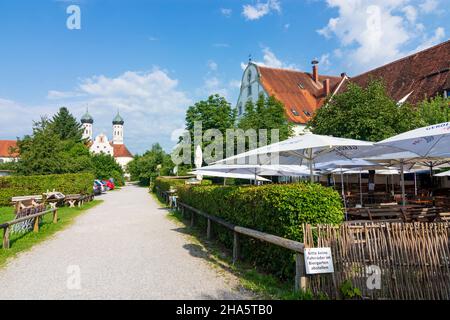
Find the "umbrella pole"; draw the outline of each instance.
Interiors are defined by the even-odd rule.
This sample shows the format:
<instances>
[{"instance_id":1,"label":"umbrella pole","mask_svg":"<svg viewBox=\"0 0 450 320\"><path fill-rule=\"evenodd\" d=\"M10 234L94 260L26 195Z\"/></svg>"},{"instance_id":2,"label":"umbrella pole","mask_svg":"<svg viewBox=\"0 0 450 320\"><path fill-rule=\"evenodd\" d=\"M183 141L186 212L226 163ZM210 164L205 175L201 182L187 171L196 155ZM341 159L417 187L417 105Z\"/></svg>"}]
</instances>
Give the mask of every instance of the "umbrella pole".
<instances>
[{"instance_id":1,"label":"umbrella pole","mask_svg":"<svg viewBox=\"0 0 450 320\"><path fill-rule=\"evenodd\" d=\"M312 158L312 149L309 149L309 161L310 177L310 182L313 183L314 183L314 177Z\"/></svg>"},{"instance_id":2,"label":"umbrella pole","mask_svg":"<svg viewBox=\"0 0 450 320\"><path fill-rule=\"evenodd\" d=\"M340 167L341 175L341 183L342 195L344 203L345 214L346 220L348 220L347 213L347 208L344 186L344 178L343 174L342 167Z\"/></svg>"},{"instance_id":3,"label":"umbrella pole","mask_svg":"<svg viewBox=\"0 0 450 320\"><path fill-rule=\"evenodd\" d=\"M406 196L405 187L404 170L404 164L402 159L401 164L401 180L402 198L402 205L405 206L406 206Z\"/></svg>"},{"instance_id":4,"label":"umbrella pole","mask_svg":"<svg viewBox=\"0 0 450 320\"><path fill-rule=\"evenodd\" d=\"M359 176L360 192L360 201L361 207L363 206L363 202L362 187L362 174L360 170Z\"/></svg>"}]
</instances>

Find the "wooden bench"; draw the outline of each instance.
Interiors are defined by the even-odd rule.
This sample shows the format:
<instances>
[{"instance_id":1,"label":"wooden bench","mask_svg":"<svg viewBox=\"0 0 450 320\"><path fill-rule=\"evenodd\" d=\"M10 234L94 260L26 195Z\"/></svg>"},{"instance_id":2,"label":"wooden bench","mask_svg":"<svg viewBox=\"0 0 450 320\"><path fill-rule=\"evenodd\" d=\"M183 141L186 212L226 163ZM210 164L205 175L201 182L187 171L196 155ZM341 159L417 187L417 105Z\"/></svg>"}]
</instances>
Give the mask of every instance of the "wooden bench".
<instances>
[{"instance_id":1,"label":"wooden bench","mask_svg":"<svg viewBox=\"0 0 450 320\"><path fill-rule=\"evenodd\" d=\"M356 220L360 221L365 220L381 222L402 222L405 220L405 216L403 210L398 206L391 207L387 206L386 207L368 208L369 207L361 208L352 208L348 209L348 213L347 213L350 218L349 220Z\"/></svg>"},{"instance_id":2,"label":"wooden bench","mask_svg":"<svg viewBox=\"0 0 450 320\"><path fill-rule=\"evenodd\" d=\"M403 209L405 216L406 217L405 222L433 222L439 219L440 217L440 213L443 211L442 208L436 207L424 207L420 208L414 207L408 207L404 209Z\"/></svg>"},{"instance_id":3,"label":"wooden bench","mask_svg":"<svg viewBox=\"0 0 450 320\"><path fill-rule=\"evenodd\" d=\"M15 208L16 213L25 208L38 205L40 203L41 203L43 198L42 195L32 195L30 196L21 196L13 197L12 196L11 201Z\"/></svg>"}]
</instances>

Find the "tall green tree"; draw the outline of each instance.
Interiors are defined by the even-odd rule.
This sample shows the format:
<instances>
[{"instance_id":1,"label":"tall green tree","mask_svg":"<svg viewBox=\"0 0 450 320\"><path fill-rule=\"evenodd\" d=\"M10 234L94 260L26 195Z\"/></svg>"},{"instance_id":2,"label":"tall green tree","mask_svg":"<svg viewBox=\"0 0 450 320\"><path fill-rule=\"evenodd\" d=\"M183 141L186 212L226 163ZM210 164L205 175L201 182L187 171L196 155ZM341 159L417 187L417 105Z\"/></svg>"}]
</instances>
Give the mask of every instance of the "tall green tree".
<instances>
[{"instance_id":1,"label":"tall green tree","mask_svg":"<svg viewBox=\"0 0 450 320\"><path fill-rule=\"evenodd\" d=\"M83 131L81 123L72 115L66 107L63 107L59 109L58 113L54 115L52 119L49 121L49 125L52 130L57 134L58 134L61 140L70 140L81 141L82 137L82 133Z\"/></svg>"},{"instance_id":2,"label":"tall green tree","mask_svg":"<svg viewBox=\"0 0 450 320\"><path fill-rule=\"evenodd\" d=\"M431 125L450 121L450 116L449 118L450 110L450 99L442 96L438 96L431 99L426 99L417 105L417 108L421 118L425 123L427 125Z\"/></svg>"},{"instance_id":3,"label":"tall green tree","mask_svg":"<svg viewBox=\"0 0 450 320\"><path fill-rule=\"evenodd\" d=\"M236 119L236 111L226 99L216 94L217 95L212 95L206 100L200 101L189 107L186 113L186 129L190 131L193 135L194 125L197 120L202 122L203 131L210 129L218 129L225 135L226 130L234 127Z\"/></svg>"},{"instance_id":4,"label":"tall green tree","mask_svg":"<svg viewBox=\"0 0 450 320\"><path fill-rule=\"evenodd\" d=\"M279 140L282 141L293 135L293 126L286 118L284 105L273 96L266 98L261 94L255 104L251 100L247 102L243 116L240 119L238 123L238 127L244 130L253 129L257 131L261 129L266 129L269 131L268 136L268 143L271 143L271 139L270 130L277 129L279 130Z\"/></svg>"},{"instance_id":5,"label":"tall green tree","mask_svg":"<svg viewBox=\"0 0 450 320\"><path fill-rule=\"evenodd\" d=\"M423 126L424 122L411 105L407 104L399 105L387 95L384 84L381 80L372 79L366 88L350 83L346 91L336 95L317 111L309 123L310 127L314 133L319 134L370 141L379 141L403 132Z\"/></svg>"}]
</instances>

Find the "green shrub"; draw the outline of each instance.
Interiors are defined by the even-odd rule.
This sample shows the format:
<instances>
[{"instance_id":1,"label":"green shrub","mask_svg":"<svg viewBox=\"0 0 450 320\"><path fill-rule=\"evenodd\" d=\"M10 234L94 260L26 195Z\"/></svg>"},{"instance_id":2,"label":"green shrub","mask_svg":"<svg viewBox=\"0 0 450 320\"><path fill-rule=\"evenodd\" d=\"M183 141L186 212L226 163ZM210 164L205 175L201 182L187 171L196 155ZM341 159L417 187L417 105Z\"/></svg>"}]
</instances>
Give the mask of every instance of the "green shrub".
<instances>
[{"instance_id":1,"label":"green shrub","mask_svg":"<svg viewBox=\"0 0 450 320\"><path fill-rule=\"evenodd\" d=\"M171 188L177 188L177 190L179 186L183 186L186 185L186 181L189 180L185 178L169 177L157 177L151 187L153 192L155 192L157 187L158 187L161 192L169 191ZM209 180L202 180L202 184L203 186L210 185L213 183Z\"/></svg>"},{"instance_id":2,"label":"green shrub","mask_svg":"<svg viewBox=\"0 0 450 320\"><path fill-rule=\"evenodd\" d=\"M246 187L232 186L228 187L214 186L184 186L178 187L179 200L212 215L220 217L233 224L254 229L298 241L303 242L302 224L340 224L343 220L343 211L341 199L338 193L330 188L324 187L318 184L300 183L285 185L270 185L255 187ZM243 236L242 251L243 258L282 278L294 275L294 256L293 252ZM218 239L228 247L232 248L232 235L230 231L215 225L214 229ZM206 223L202 219L198 219L200 224Z\"/></svg>"},{"instance_id":3,"label":"green shrub","mask_svg":"<svg viewBox=\"0 0 450 320\"><path fill-rule=\"evenodd\" d=\"M91 194L94 179L94 175L90 173L82 173L80 174L64 174L56 175L34 176L14 176L0 177L0 206L8 206L11 202L11 198L17 196L36 195L40 195L48 190L52 191L54 189L65 194Z\"/></svg>"}]
</instances>

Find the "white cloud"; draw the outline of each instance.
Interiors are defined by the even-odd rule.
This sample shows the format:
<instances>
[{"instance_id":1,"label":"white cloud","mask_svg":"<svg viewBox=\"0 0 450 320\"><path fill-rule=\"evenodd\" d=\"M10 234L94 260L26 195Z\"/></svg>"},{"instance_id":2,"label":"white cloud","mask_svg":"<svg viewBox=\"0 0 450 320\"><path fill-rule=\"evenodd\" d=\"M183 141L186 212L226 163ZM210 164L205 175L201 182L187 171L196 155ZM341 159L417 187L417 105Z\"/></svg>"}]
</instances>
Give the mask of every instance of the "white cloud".
<instances>
[{"instance_id":1,"label":"white cloud","mask_svg":"<svg viewBox=\"0 0 450 320\"><path fill-rule=\"evenodd\" d=\"M213 47L220 48L227 48L231 46L227 43L215 43L214 42Z\"/></svg>"},{"instance_id":2,"label":"white cloud","mask_svg":"<svg viewBox=\"0 0 450 320\"><path fill-rule=\"evenodd\" d=\"M2 120L1 131L1 135L0 139L14 139L18 137L21 137L27 134L31 134L33 121L39 120L41 116L50 116L58 109L47 106L29 106L7 99L0 98L0 112Z\"/></svg>"},{"instance_id":3,"label":"white cloud","mask_svg":"<svg viewBox=\"0 0 450 320\"><path fill-rule=\"evenodd\" d=\"M281 4L279 0L269 0L266 2L259 2L259 0L256 4L252 5L248 4L243 6L243 11L242 13L247 20L257 20L265 16L271 12L273 11L276 12L280 13L281 11Z\"/></svg>"},{"instance_id":4,"label":"white cloud","mask_svg":"<svg viewBox=\"0 0 450 320\"><path fill-rule=\"evenodd\" d=\"M0 114L2 114L2 138L14 138L31 132L32 120L38 120L41 115L54 115L60 106L66 106L78 119L84 113L87 105L94 119L94 134L105 133L111 138L111 122L118 109L125 120L125 142L130 149L135 152L142 152L148 149L154 142L160 142L168 151L172 147L171 136L172 131L183 126L186 108L192 104L192 100L178 88L178 81L174 79L165 71L156 68L148 72L126 72L116 77L110 77L102 75L82 79L74 89L66 92L53 90L48 91L48 106L26 106L10 100L0 99Z\"/></svg>"},{"instance_id":5,"label":"white cloud","mask_svg":"<svg viewBox=\"0 0 450 320\"><path fill-rule=\"evenodd\" d=\"M218 67L218 64L215 62L211 60L209 61L208 61L207 65L210 71L217 71Z\"/></svg>"},{"instance_id":6,"label":"white cloud","mask_svg":"<svg viewBox=\"0 0 450 320\"><path fill-rule=\"evenodd\" d=\"M331 55L327 53L327 54L322 54L319 60L319 65L326 70L328 70L331 65L330 56Z\"/></svg>"},{"instance_id":7,"label":"white cloud","mask_svg":"<svg viewBox=\"0 0 450 320\"><path fill-rule=\"evenodd\" d=\"M439 43L445 40L445 32L444 28L440 27L439 27L435 29L434 33L431 37L425 38L421 44L414 50L411 53L423 50Z\"/></svg>"},{"instance_id":8,"label":"white cloud","mask_svg":"<svg viewBox=\"0 0 450 320\"><path fill-rule=\"evenodd\" d=\"M410 23L415 23L417 18L418 13L417 12L416 8L411 5L407 5L409 6L405 6L402 10L404 13L407 19Z\"/></svg>"},{"instance_id":9,"label":"white cloud","mask_svg":"<svg viewBox=\"0 0 450 320\"><path fill-rule=\"evenodd\" d=\"M346 58L346 68L354 72L364 71L402 57L409 52L408 47L419 40L424 43L429 40L425 35L426 29L420 20L420 13L410 0L360 0L356 1L342 0L326 0L329 6L338 10L338 15L329 19L328 24L317 32L327 38L336 37L340 42L340 51ZM431 0L427 0L420 6L421 10L430 10L434 5Z\"/></svg>"},{"instance_id":10,"label":"white cloud","mask_svg":"<svg viewBox=\"0 0 450 320\"><path fill-rule=\"evenodd\" d=\"M228 8L221 8L220 10L222 15L226 17L227 18L231 17L232 13L232 9Z\"/></svg>"}]
</instances>

